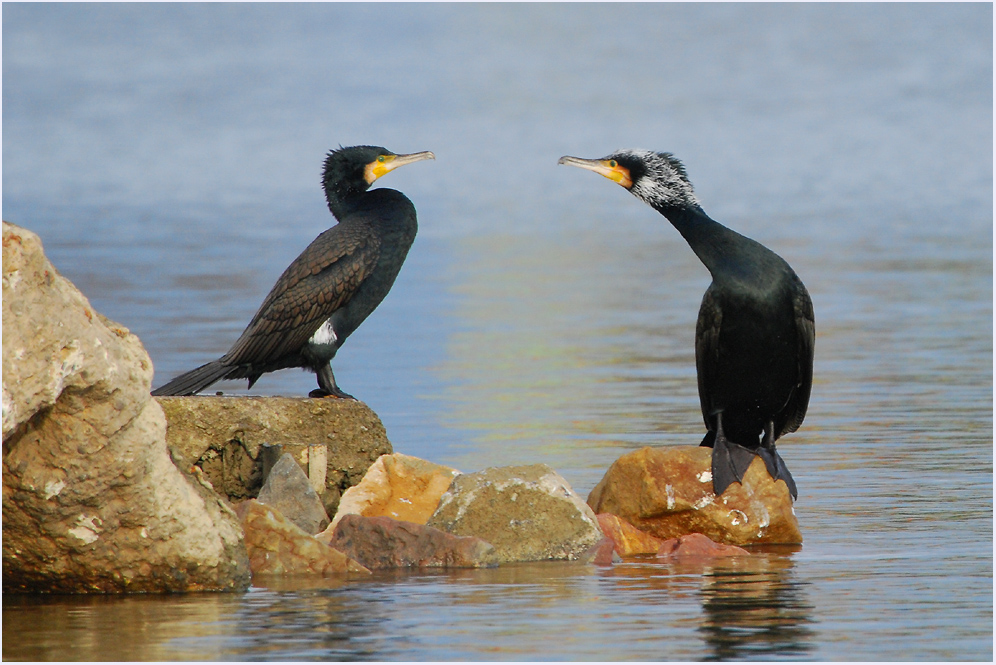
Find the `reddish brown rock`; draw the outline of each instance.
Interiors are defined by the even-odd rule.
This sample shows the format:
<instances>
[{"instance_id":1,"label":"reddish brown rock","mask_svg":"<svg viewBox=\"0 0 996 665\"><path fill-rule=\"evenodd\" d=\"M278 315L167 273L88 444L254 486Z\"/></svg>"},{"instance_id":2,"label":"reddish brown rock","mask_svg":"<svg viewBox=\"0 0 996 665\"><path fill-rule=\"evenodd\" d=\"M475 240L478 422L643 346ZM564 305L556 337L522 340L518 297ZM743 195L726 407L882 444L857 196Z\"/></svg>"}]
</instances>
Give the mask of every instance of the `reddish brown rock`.
<instances>
[{"instance_id":1,"label":"reddish brown rock","mask_svg":"<svg viewBox=\"0 0 996 665\"><path fill-rule=\"evenodd\" d=\"M252 574L290 574L303 573L319 575L330 575L342 573L370 573L368 569L341 552L329 547L290 522L276 509L264 505L253 499L236 505L236 512L242 521Z\"/></svg>"},{"instance_id":2,"label":"reddish brown rock","mask_svg":"<svg viewBox=\"0 0 996 665\"><path fill-rule=\"evenodd\" d=\"M680 558L685 559L692 558L697 559L740 556L749 556L749 552L742 548L736 546L718 543L699 533L693 533L664 541L657 553L657 558Z\"/></svg>"},{"instance_id":3,"label":"reddish brown rock","mask_svg":"<svg viewBox=\"0 0 996 665\"><path fill-rule=\"evenodd\" d=\"M664 448L644 448L627 454L617 459L588 497L588 503L596 513L610 513L663 540L691 533L701 533L715 541L738 545L767 543L774 544L797 544L803 541L785 482L772 480L760 458L755 459L745 475L742 484L733 482L719 498L714 494L711 473L711 448L672 445Z\"/></svg>"},{"instance_id":4,"label":"reddish brown rock","mask_svg":"<svg viewBox=\"0 0 996 665\"><path fill-rule=\"evenodd\" d=\"M385 516L394 519L425 525L438 506L441 498L459 472L455 469L403 454L395 453L379 457L369 469L360 483L346 490L339 504L338 510L326 532L319 538L327 541L341 518L348 514L367 516Z\"/></svg>"},{"instance_id":5,"label":"reddish brown rock","mask_svg":"<svg viewBox=\"0 0 996 665\"><path fill-rule=\"evenodd\" d=\"M618 516L606 513L597 514L598 522L603 532L613 543L615 551L622 557L626 557L643 554L656 554L659 550L664 541L648 533L641 531Z\"/></svg>"},{"instance_id":6,"label":"reddish brown rock","mask_svg":"<svg viewBox=\"0 0 996 665\"><path fill-rule=\"evenodd\" d=\"M341 518L332 535L330 545L370 568L427 567L489 567L497 563L492 546L479 538L455 536L431 527L381 516L370 517L348 514Z\"/></svg>"},{"instance_id":7,"label":"reddish brown rock","mask_svg":"<svg viewBox=\"0 0 996 665\"><path fill-rule=\"evenodd\" d=\"M614 541L608 537L604 537L588 549L578 560L583 563L588 563L601 566L607 566L621 561L620 556L616 553Z\"/></svg>"}]
</instances>

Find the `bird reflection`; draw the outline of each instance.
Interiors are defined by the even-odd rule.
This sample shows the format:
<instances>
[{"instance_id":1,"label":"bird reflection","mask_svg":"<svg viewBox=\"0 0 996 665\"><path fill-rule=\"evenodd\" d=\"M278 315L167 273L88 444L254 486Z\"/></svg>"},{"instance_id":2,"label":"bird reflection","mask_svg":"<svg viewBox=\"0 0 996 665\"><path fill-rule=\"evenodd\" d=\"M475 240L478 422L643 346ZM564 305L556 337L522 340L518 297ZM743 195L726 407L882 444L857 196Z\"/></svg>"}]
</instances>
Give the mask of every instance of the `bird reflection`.
<instances>
[{"instance_id":1,"label":"bird reflection","mask_svg":"<svg viewBox=\"0 0 996 665\"><path fill-rule=\"evenodd\" d=\"M753 556L749 566L716 568L705 572L701 589L704 620L698 629L712 651L709 660L763 659L767 657L790 658L803 657L813 649L815 634L810 627L812 607L805 599L803 583L793 577L791 560L786 557L769 557L762 554Z\"/></svg>"}]
</instances>

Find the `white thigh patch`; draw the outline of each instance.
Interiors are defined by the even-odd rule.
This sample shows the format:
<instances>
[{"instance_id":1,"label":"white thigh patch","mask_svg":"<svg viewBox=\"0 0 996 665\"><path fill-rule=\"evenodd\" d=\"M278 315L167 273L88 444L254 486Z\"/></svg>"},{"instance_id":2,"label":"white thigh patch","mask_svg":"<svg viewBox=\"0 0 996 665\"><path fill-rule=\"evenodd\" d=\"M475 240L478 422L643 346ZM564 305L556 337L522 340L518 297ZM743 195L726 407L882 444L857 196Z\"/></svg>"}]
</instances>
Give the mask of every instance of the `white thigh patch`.
<instances>
[{"instance_id":1,"label":"white thigh patch","mask_svg":"<svg viewBox=\"0 0 996 665\"><path fill-rule=\"evenodd\" d=\"M326 320L318 330L313 335L309 340L310 344L318 346L333 345L337 342L337 337L333 328L330 320Z\"/></svg>"}]
</instances>

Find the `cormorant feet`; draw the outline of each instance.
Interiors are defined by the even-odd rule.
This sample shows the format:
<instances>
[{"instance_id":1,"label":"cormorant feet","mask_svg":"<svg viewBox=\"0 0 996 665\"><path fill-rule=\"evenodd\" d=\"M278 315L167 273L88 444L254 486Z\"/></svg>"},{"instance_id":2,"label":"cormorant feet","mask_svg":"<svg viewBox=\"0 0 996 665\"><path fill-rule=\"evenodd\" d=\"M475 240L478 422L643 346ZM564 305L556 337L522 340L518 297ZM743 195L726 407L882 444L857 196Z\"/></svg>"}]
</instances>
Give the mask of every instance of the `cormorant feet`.
<instances>
[{"instance_id":1,"label":"cormorant feet","mask_svg":"<svg viewBox=\"0 0 996 665\"><path fill-rule=\"evenodd\" d=\"M756 451L746 448L727 439L720 433L715 439L713 447L712 464L712 469L714 492L716 496L721 496L730 484L736 482L741 483L745 474L756 455Z\"/></svg>"},{"instance_id":2,"label":"cormorant feet","mask_svg":"<svg viewBox=\"0 0 996 665\"><path fill-rule=\"evenodd\" d=\"M309 392L309 398L324 398L347 399L358 401L355 397L342 391L337 388L333 391L327 391L319 388Z\"/></svg>"},{"instance_id":3,"label":"cormorant feet","mask_svg":"<svg viewBox=\"0 0 996 665\"><path fill-rule=\"evenodd\" d=\"M795 483L783 460L772 445L769 449L763 446L758 449L757 453L764 462L769 475L774 480L781 480L785 482L793 500L797 500L798 495Z\"/></svg>"}]
</instances>

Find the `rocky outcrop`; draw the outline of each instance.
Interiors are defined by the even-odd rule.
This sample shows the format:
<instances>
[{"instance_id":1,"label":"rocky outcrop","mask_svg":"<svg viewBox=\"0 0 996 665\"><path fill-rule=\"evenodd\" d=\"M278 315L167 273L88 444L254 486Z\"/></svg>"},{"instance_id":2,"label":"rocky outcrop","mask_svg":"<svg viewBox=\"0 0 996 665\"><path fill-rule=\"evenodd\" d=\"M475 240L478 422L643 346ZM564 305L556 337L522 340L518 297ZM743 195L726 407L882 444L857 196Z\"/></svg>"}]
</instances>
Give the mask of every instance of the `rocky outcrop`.
<instances>
[{"instance_id":1,"label":"rocky outcrop","mask_svg":"<svg viewBox=\"0 0 996 665\"><path fill-rule=\"evenodd\" d=\"M448 534L432 527L382 516L368 517L348 513L341 518L331 537L329 544L369 568L428 567L489 567L497 564L494 547L480 538Z\"/></svg>"},{"instance_id":2,"label":"rocky outcrop","mask_svg":"<svg viewBox=\"0 0 996 665\"><path fill-rule=\"evenodd\" d=\"M732 483L720 498L714 495L711 474L711 448L678 446L662 448L644 448L619 457L588 497L588 504L598 513L611 513L627 521L637 528L664 540L698 532L715 541L737 545L769 543L786 544L802 543L802 537L785 482L772 480L760 458L755 459L745 475L742 483Z\"/></svg>"},{"instance_id":3,"label":"rocky outcrop","mask_svg":"<svg viewBox=\"0 0 996 665\"><path fill-rule=\"evenodd\" d=\"M382 455L392 453L382 422L368 406L356 400L302 398L196 396L192 397L156 397L167 416L167 443L186 463L201 468L216 490L232 502L257 497L262 484L262 463L260 451L263 444L280 445L283 451L292 455L307 473L315 471L312 461L315 446L324 446L326 471L324 491L320 493L327 515L335 515L343 492L360 481L373 462Z\"/></svg>"},{"instance_id":4,"label":"rocky outcrop","mask_svg":"<svg viewBox=\"0 0 996 665\"><path fill-rule=\"evenodd\" d=\"M614 550L622 557L629 557L647 554L656 554L659 550L664 541L638 529L617 516L605 513L601 513L596 516L604 534L613 542Z\"/></svg>"},{"instance_id":5,"label":"rocky outcrop","mask_svg":"<svg viewBox=\"0 0 996 665\"><path fill-rule=\"evenodd\" d=\"M456 476L427 525L458 535L476 536L494 545L499 562L546 560L550 559L575 560L603 538L595 515L562 477L545 464L528 466L502 467Z\"/></svg>"},{"instance_id":6,"label":"rocky outcrop","mask_svg":"<svg viewBox=\"0 0 996 665\"><path fill-rule=\"evenodd\" d=\"M656 556L662 559L705 559L744 556L750 556L749 552L742 548L732 545L717 543L700 533L693 533L664 541Z\"/></svg>"},{"instance_id":7,"label":"rocky outcrop","mask_svg":"<svg viewBox=\"0 0 996 665\"><path fill-rule=\"evenodd\" d=\"M305 532L288 520L277 509L262 504L255 500L247 500L237 505L235 509L242 522L252 575L310 574L324 576L348 573L369 574L369 570L343 553L324 544Z\"/></svg>"},{"instance_id":8,"label":"rocky outcrop","mask_svg":"<svg viewBox=\"0 0 996 665\"><path fill-rule=\"evenodd\" d=\"M174 463L165 442L166 423L162 410L149 396L153 367L139 340L126 329L95 312L85 297L48 262L36 234L3 222L2 338L3 508L3 589L16 592L101 593L244 589L249 585L248 561L237 516L195 475L185 475Z\"/></svg>"},{"instance_id":9,"label":"rocky outcrop","mask_svg":"<svg viewBox=\"0 0 996 665\"><path fill-rule=\"evenodd\" d=\"M403 454L382 455L369 469L361 482L347 490L343 495L338 510L329 528L329 535L344 515L383 516L418 524L425 524L438 507L441 498L459 472L455 469Z\"/></svg>"},{"instance_id":10,"label":"rocky outcrop","mask_svg":"<svg viewBox=\"0 0 996 665\"><path fill-rule=\"evenodd\" d=\"M291 522L309 534L317 534L328 526L329 520L321 501L311 485L308 477L289 453L284 453L269 471L258 498L259 503L275 508Z\"/></svg>"}]
</instances>

